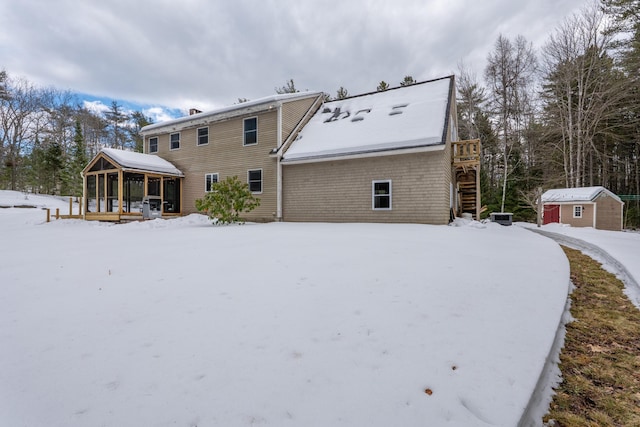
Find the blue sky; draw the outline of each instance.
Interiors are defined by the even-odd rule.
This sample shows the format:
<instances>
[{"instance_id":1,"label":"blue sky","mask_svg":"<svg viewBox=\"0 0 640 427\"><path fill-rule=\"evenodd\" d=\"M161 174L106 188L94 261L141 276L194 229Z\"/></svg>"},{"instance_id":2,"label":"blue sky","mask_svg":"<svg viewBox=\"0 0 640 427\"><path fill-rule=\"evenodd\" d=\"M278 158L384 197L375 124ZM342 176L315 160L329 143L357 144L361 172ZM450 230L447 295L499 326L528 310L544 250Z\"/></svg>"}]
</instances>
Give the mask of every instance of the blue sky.
<instances>
[{"instance_id":1,"label":"blue sky","mask_svg":"<svg viewBox=\"0 0 640 427\"><path fill-rule=\"evenodd\" d=\"M109 110L115 100L120 105L124 111L130 113L136 111L142 112L155 123L180 117L184 115L184 111L178 108L172 108L165 106L132 102L126 100L116 99L108 97L99 97L94 95L79 93L74 94L83 105L85 107L93 111L102 112Z\"/></svg>"}]
</instances>

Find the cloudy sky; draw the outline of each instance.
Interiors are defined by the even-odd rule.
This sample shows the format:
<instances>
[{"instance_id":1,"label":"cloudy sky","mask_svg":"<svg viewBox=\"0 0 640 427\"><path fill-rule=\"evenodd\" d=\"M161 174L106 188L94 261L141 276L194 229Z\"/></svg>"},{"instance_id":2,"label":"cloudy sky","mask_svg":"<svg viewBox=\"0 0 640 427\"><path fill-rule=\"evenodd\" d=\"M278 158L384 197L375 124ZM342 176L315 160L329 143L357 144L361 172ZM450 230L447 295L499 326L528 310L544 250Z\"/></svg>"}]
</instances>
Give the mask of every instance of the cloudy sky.
<instances>
[{"instance_id":1,"label":"cloudy sky","mask_svg":"<svg viewBox=\"0 0 640 427\"><path fill-rule=\"evenodd\" d=\"M341 85L353 94L373 91L382 79L395 87L406 74L424 80L454 74L461 60L481 77L487 56L499 34L512 38L521 33L538 49L544 44L549 34L567 17L587 4L588 0L331 0L2 0L0 4L0 67L15 77L23 77L36 84L150 107L210 109L235 103L240 98L254 99L272 94L292 77L298 89L321 90L334 95Z\"/></svg>"}]
</instances>

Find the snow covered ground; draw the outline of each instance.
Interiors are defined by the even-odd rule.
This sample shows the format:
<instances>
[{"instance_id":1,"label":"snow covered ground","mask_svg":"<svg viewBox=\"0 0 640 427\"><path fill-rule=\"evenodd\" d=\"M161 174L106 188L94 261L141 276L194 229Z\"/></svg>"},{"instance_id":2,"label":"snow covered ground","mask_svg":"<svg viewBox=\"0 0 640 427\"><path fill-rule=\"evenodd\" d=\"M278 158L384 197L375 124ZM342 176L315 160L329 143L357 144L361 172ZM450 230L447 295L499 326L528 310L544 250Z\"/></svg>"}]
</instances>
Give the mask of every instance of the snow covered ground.
<instances>
[{"instance_id":1,"label":"snow covered ground","mask_svg":"<svg viewBox=\"0 0 640 427\"><path fill-rule=\"evenodd\" d=\"M550 224L537 228L531 224L519 224L552 237L563 244L580 250L603 264L604 268L617 275L625 284L625 292L636 307L640 308L640 233L628 231L622 232L599 230L589 227L572 227L560 224Z\"/></svg>"},{"instance_id":2,"label":"snow covered ground","mask_svg":"<svg viewBox=\"0 0 640 427\"><path fill-rule=\"evenodd\" d=\"M41 209L1 208L0 221L0 426L237 426L244 425L299 426L516 426L525 411L540 419L549 393L542 393L542 407L529 405L551 350L564 310L569 284L569 266L558 244L520 227L473 223L459 227L418 225L277 223L214 227L201 215L120 225L66 219L44 224L45 213ZM26 202L22 193L0 192L0 207ZM30 195L28 203L66 208L64 201Z\"/></svg>"}]
</instances>

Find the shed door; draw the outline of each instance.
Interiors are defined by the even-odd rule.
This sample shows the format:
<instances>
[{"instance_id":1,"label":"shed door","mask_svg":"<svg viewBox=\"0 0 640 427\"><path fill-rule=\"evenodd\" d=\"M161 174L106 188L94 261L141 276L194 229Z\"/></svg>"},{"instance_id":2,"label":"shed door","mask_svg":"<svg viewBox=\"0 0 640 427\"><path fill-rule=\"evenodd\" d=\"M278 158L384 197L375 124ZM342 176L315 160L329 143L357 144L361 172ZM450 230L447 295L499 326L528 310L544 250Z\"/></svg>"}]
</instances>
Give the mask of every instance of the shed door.
<instances>
[{"instance_id":1,"label":"shed door","mask_svg":"<svg viewBox=\"0 0 640 427\"><path fill-rule=\"evenodd\" d=\"M543 220L543 224L556 223L560 223L560 205L544 205Z\"/></svg>"}]
</instances>

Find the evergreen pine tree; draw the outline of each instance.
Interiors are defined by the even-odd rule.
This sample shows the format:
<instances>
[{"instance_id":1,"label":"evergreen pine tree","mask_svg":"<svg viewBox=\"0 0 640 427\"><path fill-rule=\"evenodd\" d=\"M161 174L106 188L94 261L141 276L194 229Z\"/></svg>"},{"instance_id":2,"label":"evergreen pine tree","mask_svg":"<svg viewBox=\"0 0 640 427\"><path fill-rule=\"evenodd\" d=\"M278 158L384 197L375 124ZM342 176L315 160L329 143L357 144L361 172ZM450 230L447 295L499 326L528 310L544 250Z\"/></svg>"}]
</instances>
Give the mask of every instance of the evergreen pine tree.
<instances>
[{"instance_id":1,"label":"evergreen pine tree","mask_svg":"<svg viewBox=\"0 0 640 427\"><path fill-rule=\"evenodd\" d=\"M134 144L134 151L142 153L144 146L144 142L140 132L142 128L148 125L153 124L152 118L146 117L141 111L134 111L130 116L132 124L127 130L128 133L131 140Z\"/></svg>"},{"instance_id":2,"label":"evergreen pine tree","mask_svg":"<svg viewBox=\"0 0 640 427\"><path fill-rule=\"evenodd\" d=\"M336 99L338 99L338 100L347 98L349 95L348 91L343 87L341 86L337 91Z\"/></svg>"},{"instance_id":3,"label":"evergreen pine tree","mask_svg":"<svg viewBox=\"0 0 640 427\"><path fill-rule=\"evenodd\" d=\"M400 86L409 86L415 84L416 82L413 78L412 76L408 75L404 77L403 81L400 82Z\"/></svg>"},{"instance_id":4,"label":"evergreen pine tree","mask_svg":"<svg viewBox=\"0 0 640 427\"><path fill-rule=\"evenodd\" d=\"M385 91L389 89L389 85L384 80L382 81L381 81L377 87L377 91Z\"/></svg>"},{"instance_id":5,"label":"evergreen pine tree","mask_svg":"<svg viewBox=\"0 0 640 427\"><path fill-rule=\"evenodd\" d=\"M276 93L279 94L296 93L300 91L296 89L293 78L291 79L286 82L285 86L279 88L275 88Z\"/></svg>"},{"instance_id":6,"label":"evergreen pine tree","mask_svg":"<svg viewBox=\"0 0 640 427\"><path fill-rule=\"evenodd\" d=\"M79 197L82 195L83 189L83 181L81 175L82 171L88 162L86 151L86 144L82 132L82 128L80 122L76 120L73 145L71 151L71 155L66 165L63 183L64 183L64 194Z\"/></svg>"},{"instance_id":7,"label":"evergreen pine tree","mask_svg":"<svg viewBox=\"0 0 640 427\"><path fill-rule=\"evenodd\" d=\"M110 128L111 146L114 148L123 149L125 146L125 132L124 127L129 117L122 111L122 106L117 103L117 101L113 101L110 110L106 111L105 116L109 123Z\"/></svg>"}]
</instances>

